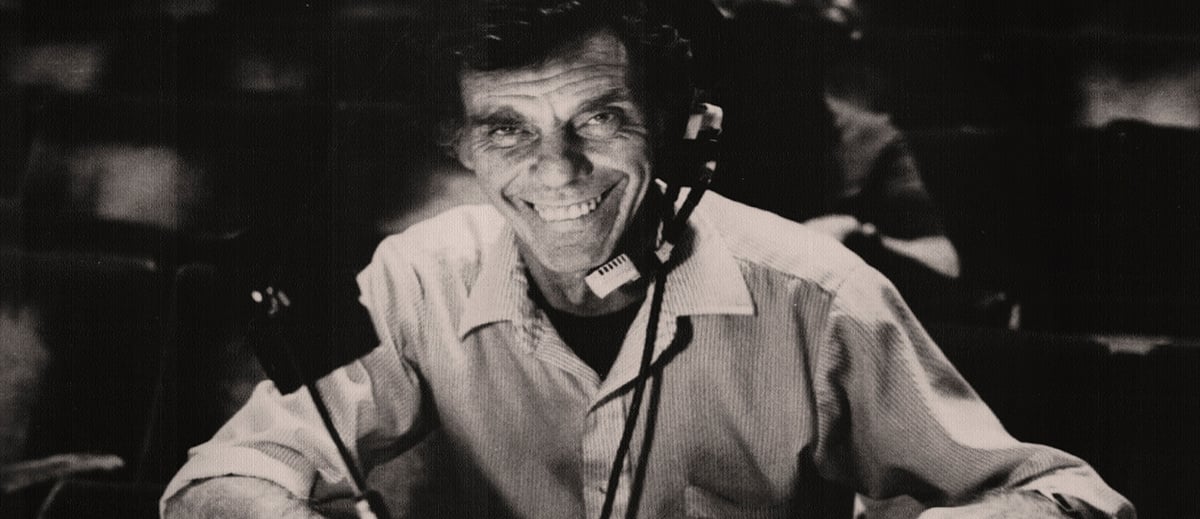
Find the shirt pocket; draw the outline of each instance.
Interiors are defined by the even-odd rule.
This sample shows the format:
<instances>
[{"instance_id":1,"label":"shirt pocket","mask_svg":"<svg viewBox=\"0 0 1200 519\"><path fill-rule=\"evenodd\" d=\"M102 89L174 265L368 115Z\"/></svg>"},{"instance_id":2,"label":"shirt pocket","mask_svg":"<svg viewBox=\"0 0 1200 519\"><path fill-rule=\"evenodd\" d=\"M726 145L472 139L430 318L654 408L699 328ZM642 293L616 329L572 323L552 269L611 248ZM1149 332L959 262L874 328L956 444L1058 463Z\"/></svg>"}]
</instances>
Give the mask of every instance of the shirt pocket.
<instances>
[{"instance_id":1,"label":"shirt pocket","mask_svg":"<svg viewBox=\"0 0 1200 519\"><path fill-rule=\"evenodd\" d=\"M686 487L684 496L686 517L690 519L765 519L786 517L787 506L777 504L751 503L738 503L694 485L690 485Z\"/></svg>"}]
</instances>

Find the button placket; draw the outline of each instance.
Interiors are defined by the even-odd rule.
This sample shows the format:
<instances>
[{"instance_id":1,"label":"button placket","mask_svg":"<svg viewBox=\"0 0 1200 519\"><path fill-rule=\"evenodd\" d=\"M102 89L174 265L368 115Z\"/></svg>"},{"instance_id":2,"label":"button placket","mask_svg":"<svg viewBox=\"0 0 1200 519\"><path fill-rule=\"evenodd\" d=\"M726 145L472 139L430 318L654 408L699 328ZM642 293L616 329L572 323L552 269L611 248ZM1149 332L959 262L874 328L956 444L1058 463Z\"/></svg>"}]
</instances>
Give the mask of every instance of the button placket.
<instances>
[{"instance_id":1,"label":"button placket","mask_svg":"<svg viewBox=\"0 0 1200 519\"><path fill-rule=\"evenodd\" d=\"M628 397L614 398L600 406L592 409L585 418L584 436L581 442L585 473L585 502L588 517L597 517L600 513L607 490L609 472L617 451L624 426L628 405ZM624 515L624 510L629 498L629 483L633 467L631 457L626 457L623 464L617 491L614 501L614 516Z\"/></svg>"}]
</instances>

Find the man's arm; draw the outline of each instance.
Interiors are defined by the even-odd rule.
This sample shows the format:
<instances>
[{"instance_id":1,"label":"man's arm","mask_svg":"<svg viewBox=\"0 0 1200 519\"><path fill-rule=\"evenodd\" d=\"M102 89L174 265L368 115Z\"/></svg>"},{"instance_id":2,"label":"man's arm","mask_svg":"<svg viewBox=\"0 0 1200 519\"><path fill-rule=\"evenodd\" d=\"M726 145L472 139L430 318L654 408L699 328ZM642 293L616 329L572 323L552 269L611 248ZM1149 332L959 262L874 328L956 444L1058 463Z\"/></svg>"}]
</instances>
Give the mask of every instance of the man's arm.
<instances>
[{"instance_id":1,"label":"man's arm","mask_svg":"<svg viewBox=\"0 0 1200 519\"><path fill-rule=\"evenodd\" d=\"M927 506L956 508L931 509L929 517L988 517L984 512L1006 510L1014 517L1035 517L1039 506L1055 517L1054 502L1039 503L1031 492L1059 494L1096 512L1095 517L1132 518L1136 516L1128 501L1108 487L1092 468L1078 458L1046 446L1024 443L1014 440L933 343L891 285L876 272L864 267L850 274L836 292L824 340L818 345L814 385L817 393L822 446L814 455L825 476L851 483L878 506L895 497L909 496Z\"/></svg>"},{"instance_id":2,"label":"man's arm","mask_svg":"<svg viewBox=\"0 0 1200 519\"><path fill-rule=\"evenodd\" d=\"M858 253L863 254L862 248L855 243L869 243L876 251L867 251L872 254L885 253L901 257L914 267L922 267L931 273L949 280L957 279L960 274L959 260L955 247L945 235L938 234L907 239L885 235L873 224L860 222L856 217L844 214L832 214L817 217L804 222L806 226L832 237L846 244Z\"/></svg>"},{"instance_id":3,"label":"man's arm","mask_svg":"<svg viewBox=\"0 0 1200 519\"><path fill-rule=\"evenodd\" d=\"M261 383L243 407L207 442L190 450L189 459L165 489L161 506L177 503L176 495L184 490L197 491L196 498L186 498L187 509L204 512L206 505L245 507L244 499L264 496L273 504L271 490L259 492L264 481L283 490L283 498L323 500L352 493L343 462L308 393L302 390L284 396L269 382ZM396 456L427 430L422 408L425 401L417 369L401 348L417 341L415 306L397 304L394 295L420 293L414 272L399 266L389 267L375 260L359 277L363 303L370 311L381 345L366 355L316 381L341 439L364 470ZM224 516L213 510L208 516ZM192 485L201 481L214 483L202 485Z\"/></svg>"},{"instance_id":4,"label":"man's arm","mask_svg":"<svg viewBox=\"0 0 1200 519\"><path fill-rule=\"evenodd\" d=\"M295 496L279 485L262 479L248 477L230 476L209 479L191 483L164 503L163 519L200 519L214 517L234 519L324 519L322 515L315 512L306 501Z\"/></svg>"},{"instance_id":5,"label":"man's arm","mask_svg":"<svg viewBox=\"0 0 1200 519\"><path fill-rule=\"evenodd\" d=\"M910 239L903 239L880 235L881 245L893 253L904 256L923 265L933 271L949 279L957 279L960 274L960 266L956 250L948 238L943 235L929 236Z\"/></svg>"},{"instance_id":6,"label":"man's arm","mask_svg":"<svg viewBox=\"0 0 1200 519\"><path fill-rule=\"evenodd\" d=\"M1048 499L1029 492L1010 491L990 494L977 502L957 507L941 507L931 508L919 515L917 519L1002 519L1011 518L1034 519L1071 519Z\"/></svg>"},{"instance_id":7,"label":"man's arm","mask_svg":"<svg viewBox=\"0 0 1200 519\"><path fill-rule=\"evenodd\" d=\"M337 450L319 418L309 395L303 391L281 395L270 382L263 382L243 407L206 443L191 449L188 461L179 471L163 493L163 508L185 489L198 492L199 498L186 500L190 509L201 511L208 505L246 507L245 499L268 496L322 500L350 494L349 479ZM420 386L413 368L401 358L390 340L368 355L323 377L318 382L342 440L365 469L398 454L396 450L412 439L412 434L423 433ZM283 493L260 492L265 481ZM286 504L281 500L269 500L270 504ZM199 481L215 483L194 486ZM223 517L213 510L210 516ZM246 481L259 484L240 485ZM239 482L231 485L226 480Z\"/></svg>"}]
</instances>

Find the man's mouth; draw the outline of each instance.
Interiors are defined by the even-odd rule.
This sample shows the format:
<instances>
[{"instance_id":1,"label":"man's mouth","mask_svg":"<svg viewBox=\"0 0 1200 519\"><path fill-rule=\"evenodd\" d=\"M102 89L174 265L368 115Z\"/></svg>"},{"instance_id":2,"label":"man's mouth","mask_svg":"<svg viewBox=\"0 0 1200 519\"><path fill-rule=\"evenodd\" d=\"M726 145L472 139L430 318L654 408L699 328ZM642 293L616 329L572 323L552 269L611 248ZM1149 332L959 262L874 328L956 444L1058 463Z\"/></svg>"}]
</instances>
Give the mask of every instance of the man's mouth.
<instances>
[{"instance_id":1,"label":"man's mouth","mask_svg":"<svg viewBox=\"0 0 1200 519\"><path fill-rule=\"evenodd\" d=\"M592 213L598 208L601 203L611 190L611 188L603 193L593 198L575 203L563 205L555 205L530 202L526 201L525 204L536 212L541 219L548 222L556 222L577 219Z\"/></svg>"}]
</instances>

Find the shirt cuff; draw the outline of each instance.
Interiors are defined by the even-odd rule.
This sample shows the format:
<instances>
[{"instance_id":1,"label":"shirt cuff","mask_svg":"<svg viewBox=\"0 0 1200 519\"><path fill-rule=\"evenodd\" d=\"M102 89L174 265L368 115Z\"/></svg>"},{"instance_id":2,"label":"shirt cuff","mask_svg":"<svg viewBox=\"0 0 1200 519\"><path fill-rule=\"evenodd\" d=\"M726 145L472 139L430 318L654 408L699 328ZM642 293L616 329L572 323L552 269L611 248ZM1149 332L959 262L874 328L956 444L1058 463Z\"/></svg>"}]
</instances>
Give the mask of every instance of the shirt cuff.
<instances>
[{"instance_id":1,"label":"shirt cuff","mask_svg":"<svg viewBox=\"0 0 1200 519\"><path fill-rule=\"evenodd\" d=\"M169 483L159 503L160 516L163 514L166 502L193 481L224 476L240 476L253 477L269 481L279 485L297 497L307 499L315 477L315 471L300 472L287 464L257 450L246 447L225 447L218 450L202 451L194 454Z\"/></svg>"},{"instance_id":2,"label":"shirt cuff","mask_svg":"<svg viewBox=\"0 0 1200 519\"><path fill-rule=\"evenodd\" d=\"M1096 472L1085 466L1061 469L1021 487L1021 490L1035 491L1047 496L1058 494L1068 498L1074 503L1081 503L1094 511L1096 516L1120 519L1136 519L1136 514L1131 503L1122 496L1104 484Z\"/></svg>"}]
</instances>

